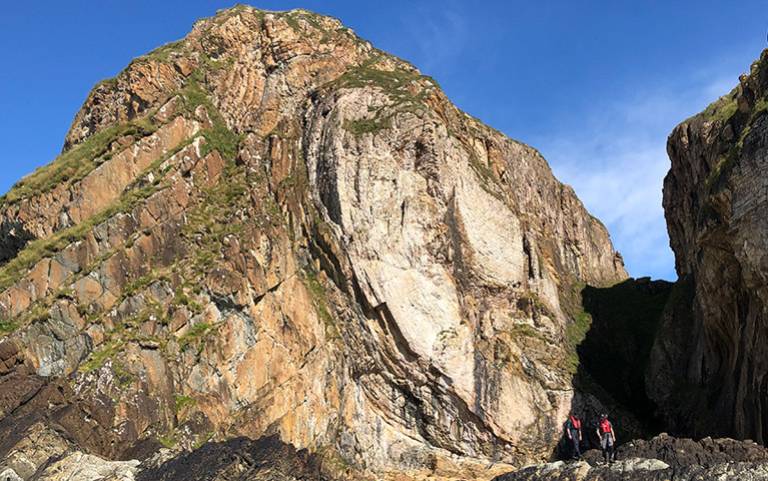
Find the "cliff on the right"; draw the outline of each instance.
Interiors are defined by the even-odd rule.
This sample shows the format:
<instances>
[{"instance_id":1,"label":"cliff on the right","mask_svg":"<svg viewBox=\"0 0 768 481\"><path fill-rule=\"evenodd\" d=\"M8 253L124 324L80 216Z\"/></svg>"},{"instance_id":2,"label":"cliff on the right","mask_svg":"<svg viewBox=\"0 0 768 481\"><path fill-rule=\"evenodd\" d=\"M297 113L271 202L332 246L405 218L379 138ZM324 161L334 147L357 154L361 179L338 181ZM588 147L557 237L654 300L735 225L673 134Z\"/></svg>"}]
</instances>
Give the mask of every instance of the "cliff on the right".
<instances>
[{"instance_id":1,"label":"cliff on the right","mask_svg":"<svg viewBox=\"0 0 768 481\"><path fill-rule=\"evenodd\" d=\"M660 419L670 432L694 436L728 436L768 443L768 53L766 49L732 92L718 100L701 113L679 124L669 137L668 146L671 168L664 181L663 205L679 277L662 318L646 372L646 390L657 406Z\"/></svg>"}]
</instances>

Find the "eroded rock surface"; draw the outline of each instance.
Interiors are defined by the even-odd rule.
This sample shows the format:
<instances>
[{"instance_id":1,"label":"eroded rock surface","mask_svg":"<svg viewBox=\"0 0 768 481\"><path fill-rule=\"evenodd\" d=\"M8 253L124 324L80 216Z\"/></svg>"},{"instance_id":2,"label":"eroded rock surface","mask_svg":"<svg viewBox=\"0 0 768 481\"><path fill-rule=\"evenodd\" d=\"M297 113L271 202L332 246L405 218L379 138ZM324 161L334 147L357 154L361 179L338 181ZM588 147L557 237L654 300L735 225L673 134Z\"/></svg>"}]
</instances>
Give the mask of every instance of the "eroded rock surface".
<instances>
[{"instance_id":1,"label":"eroded rock surface","mask_svg":"<svg viewBox=\"0 0 768 481\"><path fill-rule=\"evenodd\" d=\"M374 48L335 20L304 11L268 12L238 6L196 24L188 36L136 60L114 79L97 85L74 120L61 157L18 183L0 204L0 360L1 458L18 460L12 469L23 479L54 472L67 479L91 479L89 474L67 475L75 468L117 479L182 479L192 466L210 479L235 479L235 472L260 470L254 446L283 453L284 445L249 445L269 435L322 462L327 476L381 479L489 479L505 466L547 460L560 436L560 423L572 405L576 341L572 327L581 310L579 291L586 284L604 287L627 278L620 256L612 248L606 228L586 211L571 189L556 180L540 153L487 127L454 107L435 83L408 64ZM292 479L300 476L288 462L280 473L252 479ZM28 446L34 437L47 440L43 451ZM312 457L301 479L314 479ZM143 461L142 466L112 463L128 459Z\"/></svg>"}]
</instances>

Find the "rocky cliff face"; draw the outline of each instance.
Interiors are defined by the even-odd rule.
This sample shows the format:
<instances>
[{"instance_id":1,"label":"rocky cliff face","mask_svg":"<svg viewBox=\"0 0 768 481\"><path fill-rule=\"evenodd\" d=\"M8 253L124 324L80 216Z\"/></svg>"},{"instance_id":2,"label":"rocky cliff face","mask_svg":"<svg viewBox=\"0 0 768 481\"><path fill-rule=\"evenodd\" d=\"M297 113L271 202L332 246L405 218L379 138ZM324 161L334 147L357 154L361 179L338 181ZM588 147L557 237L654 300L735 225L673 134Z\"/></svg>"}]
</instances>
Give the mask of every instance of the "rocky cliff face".
<instances>
[{"instance_id":1,"label":"rocky cliff face","mask_svg":"<svg viewBox=\"0 0 768 481\"><path fill-rule=\"evenodd\" d=\"M517 464L549 457L560 433L559 424L571 406L580 289L584 284L609 285L627 278L620 257L612 248L606 229L584 209L572 190L557 181L538 151L505 137L455 108L435 83L408 64L377 50L333 19L298 10L276 13L239 6L197 23L188 36L136 60L117 76L96 86L73 122L60 158L16 184L0 204L0 417L0 454L8 471L21 478L63 479L89 466L122 480L136 474L134 458L162 479L173 479L187 452L254 459L250 445L220 443L272 436L314 455L305 468L333 478L363 472L382 480L388 476L491 477L488 460ZM248 462L222 468L240 472Z\"/></svg>"},{"instance_id":2,"label":"rocky cliff face","mask_svg":"<svg viewBox=\"0 0 768 481\"><path fill-rule=\"evenodd\" d=\"M696 435L726 435L766 442L768 433L768 360L764 341L768 332L768 200L768 98L768 52L764 52L735 90L710 106L702 113L680 124L670 136L668 146L672 167L664 182L664 207L680 280L674 289L653 352L647 382L650 395L660 406L670 428Z\"/></svg>"}]
</instances>

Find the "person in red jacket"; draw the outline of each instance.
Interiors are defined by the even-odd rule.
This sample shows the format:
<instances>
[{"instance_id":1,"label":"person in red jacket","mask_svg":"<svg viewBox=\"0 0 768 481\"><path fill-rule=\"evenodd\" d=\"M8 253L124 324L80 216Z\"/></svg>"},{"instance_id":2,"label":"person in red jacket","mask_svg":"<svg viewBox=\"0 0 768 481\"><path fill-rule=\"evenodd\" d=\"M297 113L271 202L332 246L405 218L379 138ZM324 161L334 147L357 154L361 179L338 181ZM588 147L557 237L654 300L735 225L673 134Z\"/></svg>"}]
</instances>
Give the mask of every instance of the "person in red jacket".
<instances>
[{"instance_id":1,"label":"person in red jacket","mask_svg":"<svg viewBox=\"0 0 768 481\"><path fill-rule=\"evenodd\" d=\"M616 436L612 424L608 419L607 414L601 414L597 429L597 433L600 440L600 444L604 459L606 463L613 462L616 458L615 452Z\"/></svg>"},{"instance_id":2,"label":"person in red jacket","mask_svg":"<svg viewBox=\"0 0 768 481\"><path fill-rule=\"evenodd\" d=\"M572 457L575 459L581 459L580 444L582 441L582 431L581 420L572 412L565 424L565 429L566 435L572 445Z\"/></svg>"}]
</instances>

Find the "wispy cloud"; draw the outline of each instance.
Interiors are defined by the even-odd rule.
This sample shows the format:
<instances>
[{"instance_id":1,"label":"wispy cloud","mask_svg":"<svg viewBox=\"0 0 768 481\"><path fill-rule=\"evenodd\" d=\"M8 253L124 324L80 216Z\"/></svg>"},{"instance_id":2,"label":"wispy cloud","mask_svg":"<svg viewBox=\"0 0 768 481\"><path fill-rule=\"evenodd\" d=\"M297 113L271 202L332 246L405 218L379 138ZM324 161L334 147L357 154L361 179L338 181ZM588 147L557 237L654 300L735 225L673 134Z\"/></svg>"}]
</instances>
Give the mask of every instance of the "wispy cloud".
<instances>
[{"instance_id":1,"label":"wispy cloud","mask_svg":"<svg viewBox=\"0 0 768 481\"><path fill-rule=\"evenodd\" d=\"M417 47L418 57L413 60L425 72L436 75L439 69L450 66L457 56L461 54L467 42L469 31L460 3L454 0L449 0L442 3L440 8L434 8L434 5L420 4L414 4L414 9L409 11L408 16L404 18L405 32L412 38L413 44Z\"/></svg>"},{"instance_id":2,"label":"wispy cloud","mask_svg":"<svg viewBox=\"0 0 768 481\"><path fill-rule=\"evenodd\" d=\"M667 136L675 125L689 116L701 110L710 102L729 91L737 81L737 72L728 69L718 74L699 73L695 77L632 95L617 102L597 103L582 122L557 132L552 137L539 139L537 144L550 163L559 179L573 186L589 210L607 225L615 245L623 254L630 274L637 277L648 275L657 278L675 279L674 258L670 248L662 204L662 184L669 167L666 145Z\"/></svg>"}]
</instances>

